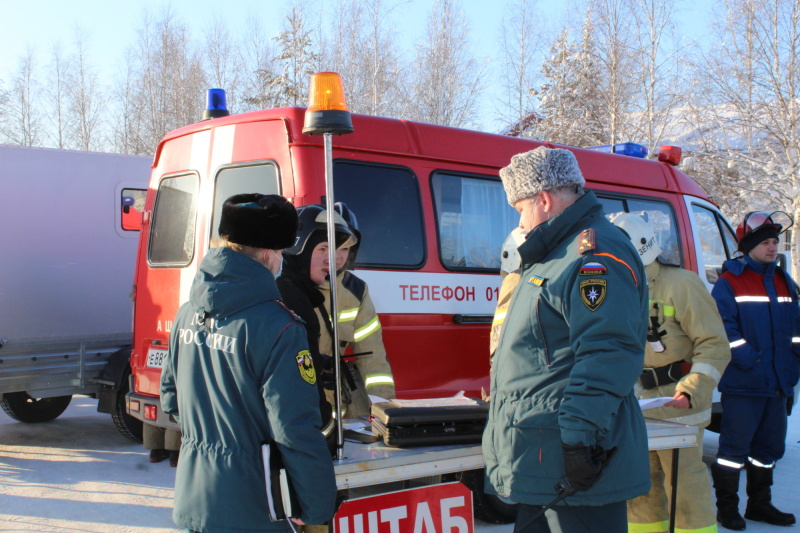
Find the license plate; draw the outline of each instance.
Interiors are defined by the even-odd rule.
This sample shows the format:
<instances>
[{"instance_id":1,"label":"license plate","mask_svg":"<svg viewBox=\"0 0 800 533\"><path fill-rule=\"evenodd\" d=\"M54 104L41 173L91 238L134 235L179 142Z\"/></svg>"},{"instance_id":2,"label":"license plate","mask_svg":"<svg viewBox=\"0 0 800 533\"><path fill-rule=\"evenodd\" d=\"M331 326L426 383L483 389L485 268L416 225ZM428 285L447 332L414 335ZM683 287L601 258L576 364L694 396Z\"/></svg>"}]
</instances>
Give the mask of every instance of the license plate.
<instances>
[{"instance_id":1,"label":"license plate","mask_svg":"<svg viewBox=\"0 0 800 533\"><path fill-rule=\"evenodd\" d=\"M165 359L169 350L157 348L149 348L148 352L147 361L147 366L157 368L163 368Z\"/></svg>"}]
</instances>

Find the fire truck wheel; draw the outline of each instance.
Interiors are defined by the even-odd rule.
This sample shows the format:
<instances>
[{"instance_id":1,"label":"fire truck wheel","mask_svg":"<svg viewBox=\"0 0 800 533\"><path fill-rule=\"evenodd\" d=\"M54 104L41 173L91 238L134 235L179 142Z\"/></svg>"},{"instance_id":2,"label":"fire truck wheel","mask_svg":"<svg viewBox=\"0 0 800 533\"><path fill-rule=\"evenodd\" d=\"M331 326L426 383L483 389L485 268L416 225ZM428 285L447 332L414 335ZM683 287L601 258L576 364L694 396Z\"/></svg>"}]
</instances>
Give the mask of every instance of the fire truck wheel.
<instances>
[{"instance_id":1,"label":"fire truck wheel","mask_svg":"<svg viewBox=\"0 0 800 533\"><path fill-rule=\"evenodd\" d=\"M72 396L64 396L45 398L34 398L25 392L5 393L0 404L5 412L12 418L19 421L29 423L36 423L52 421L62 414L71 402Z\"/></svg>"},{"instance_id":2,"label":"fire truck wheel","mask_svg":"<svg viewBox=\"0 0 800 533\"><path fill-rule=\"evenodd\" d=\"M485 522L501 524L513 523L516 519L518 504L499 496L485 493L484 488L484 473L482 469L478 471L469 472L464 481L472 491L473 499L474 515Z\"/></svg>"},{"instance_id":3,"label":"fire truck wheel","mask_svg":"<svg viewBox=\"0 0 800 533\"><path fill-rule=\"evenodd\" d=\"M143 422L129 415L126 410L126 405L125 398L129 389L127 384L128 380L124 379L122 390L118 391L116 405L112 413L112 419L117 429L122 435L131 440L138 443L143 443Z\"/></svg>"}]
</instances>

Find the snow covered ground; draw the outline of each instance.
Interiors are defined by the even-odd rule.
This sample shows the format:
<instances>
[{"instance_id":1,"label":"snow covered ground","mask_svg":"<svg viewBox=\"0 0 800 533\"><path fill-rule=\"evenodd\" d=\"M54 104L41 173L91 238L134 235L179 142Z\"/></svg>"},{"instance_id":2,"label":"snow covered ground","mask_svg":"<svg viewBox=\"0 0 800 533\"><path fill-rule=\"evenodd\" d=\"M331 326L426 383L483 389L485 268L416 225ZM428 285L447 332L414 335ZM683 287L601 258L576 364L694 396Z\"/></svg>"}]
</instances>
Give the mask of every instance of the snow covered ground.
<instances>
[{"instance_id":1,"label":"snow covered ground","mask_svg":"<svg viewBox=\"0 0 800 533\"><path fill-rule=\"evenodd\" d=\"M118 435L109 415L96 413L96 401L77 396L67 411L55 421L45 424L22 424L0 413L0 532L127 533L161 533L182 531L170 521L175 470L166 463L150 464L145 449ZM800 493L797 489L800 470L800 422L796 416L790 422L786 456L777 466L773 500L781 510L800 513ZM512 525L488 525L476 521L476 533L512 533ZM748 521L747 532L790 531L796 528L778 528ZM708 433L704 440L707 458L713 457L717 446L715 433Z\"/></svg>"}]
</instances>

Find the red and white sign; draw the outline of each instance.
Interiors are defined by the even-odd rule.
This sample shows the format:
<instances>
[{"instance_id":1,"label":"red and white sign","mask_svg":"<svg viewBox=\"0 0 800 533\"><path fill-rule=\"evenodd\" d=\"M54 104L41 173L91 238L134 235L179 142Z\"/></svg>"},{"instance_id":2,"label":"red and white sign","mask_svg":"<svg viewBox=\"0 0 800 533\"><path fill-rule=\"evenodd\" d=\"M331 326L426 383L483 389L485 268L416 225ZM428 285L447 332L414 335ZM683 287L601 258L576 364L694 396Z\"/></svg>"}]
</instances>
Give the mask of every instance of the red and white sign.
<instances>
[{"instance_id":1,"label":"red and white sign","mask_svg":"<svg viewBox=\"0 0 800 533\"><path fill-rule=\"evenodd\" d=\"M342 504L333 521L334 533L474 533L472 497L471 492L463 483L453 482L350 500Z\"/></svg>"},{"instance_id":2,"label":"red and white sign","mask_svg":"<svg viewBox=\"0 0 800 533\"><path fill-rule=\"evenodd\" d=\"M439 273L396 271L355 270L358 276L369 284L371 297L378 313L443 314L482 314L493 315L496 307L499 289L502 279L500 275L489 275L458 273Z\"/></svg>"}]
</instances>

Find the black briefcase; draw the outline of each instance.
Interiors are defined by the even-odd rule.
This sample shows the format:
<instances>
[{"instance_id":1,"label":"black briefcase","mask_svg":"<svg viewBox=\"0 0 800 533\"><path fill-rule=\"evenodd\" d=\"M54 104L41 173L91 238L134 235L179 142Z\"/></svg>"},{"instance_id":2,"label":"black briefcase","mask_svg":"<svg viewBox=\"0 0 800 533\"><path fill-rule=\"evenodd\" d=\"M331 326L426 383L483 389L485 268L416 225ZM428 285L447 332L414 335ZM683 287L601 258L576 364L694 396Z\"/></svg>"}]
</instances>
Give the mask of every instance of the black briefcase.
<instances>
[{"instance_id":1,"label":"black briefcase","mask_svg":"<svg viewBox=\"0 0 800 533\"><path fill-rule=\"evenodd\" d=\"M488 403L477 400L466 405L446 406L401 406L391 401L372 404L372 426L374 433L380 436L386 445L395 447L412 446L480 443L488 414Z\"/></svg>"}]
</instances>

